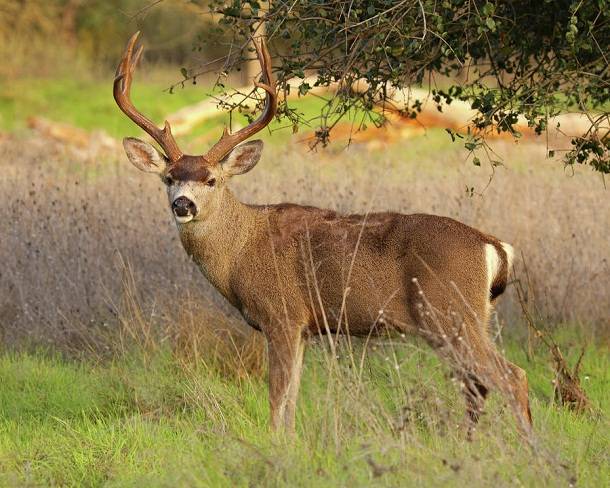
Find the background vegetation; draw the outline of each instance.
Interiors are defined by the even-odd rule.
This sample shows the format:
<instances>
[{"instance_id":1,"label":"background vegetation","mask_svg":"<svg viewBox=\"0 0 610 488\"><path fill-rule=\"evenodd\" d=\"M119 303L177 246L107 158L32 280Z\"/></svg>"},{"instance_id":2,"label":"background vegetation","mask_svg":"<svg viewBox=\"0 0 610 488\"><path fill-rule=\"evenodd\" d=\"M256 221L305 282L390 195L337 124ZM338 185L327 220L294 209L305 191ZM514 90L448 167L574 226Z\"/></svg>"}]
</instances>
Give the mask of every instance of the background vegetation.
<instances>
[{"instance_id":1,"label":"background vegetation","mask_svg":"<svg viewBox=\"0 0 610 488\"><path fill-rule=\"evenodd\" d=\"M425 100L409 91L398 102L393 92L398 88L424 85L441 111L455 100L466 102L477 112L465 135L458 135L477 163L487 151L486 135L503 132L519 139L523 123L541 135L558 122L552 117L567 112L586 114L589 122L586 132L571 134L571 149L556 146L549 150L561 152L565 164L587 164L601 173L610 173L610 81L607 53L610 42L610 9L607 0L515 1L489 2L485 0L353 1L301 1L145 0L111 1L53 0L1 0L0 5L0 54L11 61L0 66L0 77L28 76L56 72L74 73L75 63L96 71L112 68L126 39L136 28L144 31L147 42L147 61L155 63L171 61L181 67L173 81L180 85L207 81L210 72L224 71L217 81L224 87L226 73L237 72L246 81L251 81L252 51L247 38L265 33L271 46L280 90L306 96L314 87L339 87L321 110L316 132L316 139L326 145L335 126L341 119L358 117L357 127L386 124L386 109L415 119ZM288 104L280 106L280 114L296 127L304 118ZM486 158L492 165L498 161L492 157ZM295 78L302 81L293 87Z\"/></svg>"},{"instance_id":2,"label":"background vegetation","mask_svg":"<svg viewBox=\"0 0 610 488\"><path fill-rule=\"evenodd\" d=\"M40 485L85 486L309 486L313 485L362 486L464 486L602 486L610 474L607 454L610 308L609 257L610 200L602 180L584 166L563 171L559 158L548 159L545 141L498 139L492 145L504 167L473 167L464 148L452 143L443 128L407 126L397 139L389 129L345 147L344 140L312 153L307 145L315 136L315 120L293 136L291 125L278 121L264 137L268 145L257 169L232 184L240 198L253 203L288 201L334 208L345 213L390 210L448 215L511 242L517 250L515 275L492 320L491 333L501 349L529 373L536 438L530 447L517 438L511 416L498 397L493 396L473 443L466 443L460 426L464 412L459 388L427 347L408 338L383 338L371 344L339 342L338 357L332 357L326 340L314 341L306 354L304 382L294 440L269 434L264 345L190 263L180 245L160 182L131 168L122 152L119 138L139 132L115 107L110 93L114 64L130 32L144 27L148 55L134 85L134 102L155 120L205 98L216 78L210 75L171 93L163 90L182 77L178 68L197 66L224 55L232 40L219 32L218 51L191 51L208 18L198 16L206 4L167 1L145 10L146 2L0 2L0 47L5 61L0 68L0 391L0 486ZM547 347L526 323L524 312L533 318L534 325L556 341L572 368L584 349L579 379L594 408L578 415L556 401L557 371ZM226 114L202 122L180 141L193 154L217 138ZM306 121L317 115L327 101L310 96L291 102ZM67 136L39 128L32 118L64 123ZM245 83L240 74L226 80L227 86Z\"/></svg>"},{"instance_id":3,"label":"background vegetation","mask_svg":"<svg viewBox=\"0 0 610 488\"><path fill-rule=\"evenodd\" d=\"M270 144L259 167L233 186L242 199L253 202L288 201L329 206L345 212L390 209L407 212L428 211L452 216L512 241L520 253L514 278L524 282L528 309L539 327L554 336L572 367L584 347L580 378L595 411L579 415L557 404L554 395L555 372L547 347L525 326L513 283L492 322L492 333L510 358L528 370L537 437L534 449L525 448L515 433L512 417L495 395L472 444L465 443L460 426L464 413L459 390L427 347L410 339L384 338L366 346L358 341L339 344L339 358L331 358L326 341L314 341L307 354L296 441L273 436L267 431L266 371L264 345L258 333L250 331L189 262L178 241L161 184L127 165L118 147L86 158L65 146L19 132L0 146L2 166L0 229L1 234L0 327L4 349L0 362L0 484L23 484L205 486L246 485L287 486L319 484L394 486L401 483L487 486L492 482L504 485L574 484L597 487L607 476L608 298L607 230L610 203L600 182L586 173L566 178L551 161L532 171L531 163L543 157L544 146L499 144L512 165L497 176L482 197L467 197L464 185L483 185L489 175L481 168L477 174L442 134L433 132L377 153L360 146L315 156L297 146Z\"/></svg>"},{"instance_id":4,"label":"background vegetation","mask_svg":"<svg viewBox=\"0 0 610 488\"><path fill-rule=\"evenodd\" d=\"M436 0L402 1L374 0L289 1L273 0L268 2L215 0L211 2L212 10L219 13L228 34L245 48L244 38L264 32L274 41L279 83L283 89L290 89L286 82L296 77L304 80L297 88L303 96L313 87L339 84L339 89L324 111L317 137L325 144L338 118L357 110L370 113L361 123L384 124L384 112L372 110L380 105L390 111L397 100L391 93L397 88L418 86L425 82L440 109L455 100L467 101L476 112L463 146L473 152L485 147L485 135L504 132L520 138L518 123L521 117L539 134L546 131L554 115L566 110L589 113L590 128L583 134L576 134L563 160L568 164L588 164L601 173L610 173L610 114L608 110L610 87L607 52L610 45L610 5L607 1L555 0L538 1ZM397 108L410 117L417 117L423 99L409 94ZM308 69L314 81L304 78Z\"/></svg>"},{"instance_id":5,"label":"background vegetation","mask_svg":"<svg viewBox=\"0 0 610 488\"><path fill-rule=\"evenodd\" d=\"M151 2L144 0L0 0L0 51L7 62L0 67L0 76L14 78L49 76L59 73L81 77L92 70L94 75L113 71L129 36L137 29L143 30L147 40L147 62L157 63L170 62L179 64L192 59L194 43L205 35L212 45L204 55L213 58L225 53L220 45L214 46L216 39L211 19L206 18L193 2L185 2L178 0L165 0L152 9L147 9Z\"/></svg>"}]
</instances>

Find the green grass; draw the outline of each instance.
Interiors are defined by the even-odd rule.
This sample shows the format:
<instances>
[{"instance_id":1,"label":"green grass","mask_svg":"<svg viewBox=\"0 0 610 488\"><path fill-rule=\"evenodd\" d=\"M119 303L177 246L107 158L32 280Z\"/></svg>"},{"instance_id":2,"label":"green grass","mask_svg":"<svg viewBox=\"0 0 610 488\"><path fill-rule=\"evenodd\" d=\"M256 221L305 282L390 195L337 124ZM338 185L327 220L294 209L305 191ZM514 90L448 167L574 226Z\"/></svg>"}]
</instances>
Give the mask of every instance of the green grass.
<instances>
[{"instance_id":1,"label":"green grass","mask_svg":"<svg viewBox=\"0 0 610 488\"><path fill-rule=\"evenodd\" d=\"M34 116L41 116L55 121L67 123L88 130L103 129L112 136L119 138L129 134L137 133L139 129L118 110L112 95L112 78L104 80L57 78L25 79L5 81L0 84L0 130L9 131L21 130L27 126L27 118ZM168 84L157 81L135 80L132 92L132 99L139 110L160 125L166 116L186 106L194 104L206 98L209 91L203 87L187 85L184 89L178 88L171 95L167 90ZM318 115L323 101L315 97L307 97L306 99L291 101L291 105L308 119ZM219 117L203 123L194 131L199 135L217 127L222 123L228 121L228 114L219 114ZM272 130L284 126L285 123L272 125Z\"/></svg>"},{"instance_id":2,"label":"green grass","mask_svg":"<svg viewBox=\"0 0 610 488\"><path fill-rule=\"evenodd\" d=\"M21 79L4 83L0 91L0 127L4 130L16 130L25 127L28 117L35 116L42 116L56 121L68 123L88 130L103 129L112 135L117 136L134 130L134 125L118 111L112 96L112 80L100 81L65 79ZM164 85L153 83L139 83L133 94L134 101L154 120L161 120L164 114L171 113L186 105L194 103L201 99L201 94L193 90L181 90L176 95L171 96L163 92Z\"/></svg>"},{"instance_id":3,"label":"green grass","mask_svg":"<svg viewBox=\"0 0 610 488\"><path fill-rule=\"evenodd\" d=\"M112 78L107 79L55 78L21 79L5 81L0 84L0 131L18 132L24 130L30 117L42 117L58 122L66 123L89 131L103 130L113 137L120 139L128 135L136 135L142 131L120 112L112 96ZM152 77L135 80L131 98L139 110L160 126L167 116L187 106L195 104L209 96L209 90L199 85L187 85L183 88L178 88L171 94L166 90L169 84L158 79L170 77L152 73ZM289 106L301 116L303 122L300 126L298 139L306 139L306 133L316 130L325 100L313 95L289 100ZM413 149L418 156L427 157L450 145L450 138L444 130L431 128L425 137L416 138L419 142ZM218 116L207 120L194 127L190 134L177 139L185 142L210 134L211 139L219 137L221 127L230 122L230 114L219 111ZM287 118L279 122L275 121L260 136L273 145L284 145L293 132ZM232 121L245 126L246 117L236 113ZM352 120L348 116L343 119L346 124L353 121L355 130L361 121L361 115ZM347 139L337 146L342 148Z\"/></svg>"},{"instance_id":4,"label":"green grass","mask_svg":"<svg viewBox=\"0 0 610 488\"><path fill-rule=\"evenodd\" d=\"M474 442L466 443L456 426L464 412L459 394L432 353L410 342L394 346L379 346L366 361L360 382L344 346L339 361L329 363L320 345L308 349L295 440L269 434L267 426L268 407L264 378L233 379L208 366L181 367L171 352L135 353L106 363L75 362L48 354L4 352L0 357L0 485L133 486L479 486L500 485L565 486L576 481L579 486L602 486L610 475L607 462L608 354L603 346L590 346L583 365L584 386L594 403L605 412L599 416L578 416L552 403L551 368L542 350L528 362L519 340L508 343L508 356L528 369L538 446L533 452L516 438L511 417L496 397L492 400ZM563 340L572 361L579 349L568 345L577 339Z\"/></svg>"}]
</instances>

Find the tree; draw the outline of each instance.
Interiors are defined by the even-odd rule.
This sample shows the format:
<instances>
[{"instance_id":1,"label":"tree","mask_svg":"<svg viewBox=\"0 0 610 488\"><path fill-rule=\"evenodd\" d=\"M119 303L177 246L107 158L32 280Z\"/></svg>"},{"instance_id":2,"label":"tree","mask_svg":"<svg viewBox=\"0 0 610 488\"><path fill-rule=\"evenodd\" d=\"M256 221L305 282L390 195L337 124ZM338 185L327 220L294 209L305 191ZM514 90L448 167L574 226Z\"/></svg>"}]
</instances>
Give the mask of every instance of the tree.
<instances>
[{"instance_id":1,"label":"tree","mask_svg":"<svg viewBox=\"0 0 610 488\"><path fill-rule=\"evenodd\" d=\"M610 51L610 0L503 0L492 2L477 0L350 0L228 1L212 0L204 5L218 16L220 25L242 50L227 60L226 69L233 68L252 55L246 40L264 25L272 50L279 89L288 92L291 88L287 81L296 77L303 80L298 89L301 96L316 86L338 85L339 89L324 109L317 134L320 141L326 143L334 123L356 111L367 114L376 125L384 122L384 114L372 110L386 99L390 89L425 84L430 86L433 99L440 107L456 99L469 102L477 114L467 135L450 135L464 138L465 147L473 152L485 144L485 136L494 130L520 136L516 124L520 115L539 135L547 129L550 118L565 111L579 111L588 115L591 127L572 141L572 148L563 156L566 164L587 164L601 173L610 173L610 85L608 55ZM421 105L421 100L414 100L403 110L407 116L416 117ZM284 104L279 114L298 122L298 115ZM314 82L305 76L314 72ZM354 90L355 82L365 89Z\"/></svg>"}]
</instances>

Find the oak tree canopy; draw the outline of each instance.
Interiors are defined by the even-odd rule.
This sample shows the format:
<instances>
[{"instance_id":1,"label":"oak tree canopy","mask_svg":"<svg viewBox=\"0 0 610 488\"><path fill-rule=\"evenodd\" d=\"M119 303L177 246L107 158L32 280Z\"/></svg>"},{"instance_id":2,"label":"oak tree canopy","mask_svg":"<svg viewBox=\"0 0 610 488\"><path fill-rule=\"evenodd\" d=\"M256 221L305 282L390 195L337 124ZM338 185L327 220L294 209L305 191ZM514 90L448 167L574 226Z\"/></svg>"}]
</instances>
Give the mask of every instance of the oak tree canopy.
<instances>
[{"instance_id":1,"label":"oak tree canopy","mask_svg":"<svg viewBox=\"0 0 610 488\"><path fill-rule=\"evenodd\" d=\"M467 102L476 112L471 131L465 135L450 132L451 137L460 139L468 150L475 151L485 144L485 136L493 131L520 136L516 126L521 115L538 134L544 133L551 117L564 112L586 112L590 122L588 131L572 139L572 147L563 154L565 164L585 164L602 173L610 173L610 83L608 58L610 54L610 2L605 0L503 0L492 2L477 0L313 0L227 1L213 0L200 5L212 12L235 48L225 62L225 70L234 69L253 55L247 39L264 31L273 54L275 76L280 90L293 90L287 80L298 78L303 81L296 88L303 97L314 87L337 84L340 88L323 109L316 134L322 144L328 140L337 121L356 112L367 114L367 123L383 124L384 114L371 109L383 101L392 88L423 85L430 88L432 98L440 107L457 99ZM421 100L412 100L404 110L406 116L416 117L421 107ZM279 114L297 123L299 115L284 104ZM366 89L353 90L356 81Z\"/></svg>"}]
</instances>

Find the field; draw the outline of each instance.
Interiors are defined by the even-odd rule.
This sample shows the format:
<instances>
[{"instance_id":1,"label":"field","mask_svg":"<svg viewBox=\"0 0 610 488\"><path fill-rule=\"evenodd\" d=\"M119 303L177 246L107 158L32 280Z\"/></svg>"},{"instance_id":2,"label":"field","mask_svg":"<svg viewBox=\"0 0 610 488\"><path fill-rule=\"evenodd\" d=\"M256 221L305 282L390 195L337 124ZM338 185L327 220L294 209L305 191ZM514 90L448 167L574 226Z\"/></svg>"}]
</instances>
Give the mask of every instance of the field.
<instances>
[{"instance_id":1,"label":"field","mask_svg":"<svg viewBox=\"0 0 610 488\"><path fill-rule=\"evenodd\" d=\"M127 117L117 117L117 108L112 96L112 76L101 78L80 76L75 79L65 78L19 78L0 84L0 130L17 131L23 130L27 126L29 117L40 115L57 122L65 123L88 130L102 130L111 136L121 138L130 133L134 133L134 125ZM137 86L134 90L133 100L152 120L160 120L186 106L194 104L212 95L220 95L220 91L210 90L215 78L207 77L197 86L178 87L170 94L167 87L176 80L176 73L167 69L155 69L134 81ZM323 102L315 98L295 101L292 105L306 118L312 118L318 114ZM229 116L220 114L217 118L204 122L193 131L196 136L203 137L219 124L229 121ZM286 124L273 123L269 128L274 131L282 129ZM243 124L246 119L237 114L233 120ZM290 133L288 127L285 132Z\"/></svg>"},{"instance_id":2,"label":"field","mask_svg":"<svg viewBox=\"0 0 610 488\"><path fill-rule=\"evenodd\" d=\"M504 162L489 183L490 166L475 167L440 128L386 147L332 145L325 151L312 152L288 131L266 136L268 147L258 168L233 183L234 191L248 203L291 201L358 213L386 209L411 213L420 211L451 216L511 242L519 252L513 282L500 302L491 329L500 348L529 374L536 439L531 447L519 440L507 407L494 395L473 442L466 442L461 428L464 412L459 390L430 350L415 340L382 339L372 344L339 342L338 357L331 357L326 340L316 340L306 351L304 383L299 403L296 439L269 434L264 344L207 283L181 249L160 181L143 175L128 164L119 145L79 151L25 129L27 116L39 114L89 130L101 129L115 137L139 133L114 109L106 82L39 81L1 87L0 206L0 485L135 486L490 486L602 486L610 476L608 453L608 351L610 296L610 198L602 180L583 169L567 173L558 161L546 159L544 143L495 141L493 146ZM554 401L555 374L549 351L523 321L523 308L534 318L535 325L556 339L571 367L585 347L580 377L594 411L579 415ZM156 118L200 98L189 89L170 98L156 82L141 83L141 101ZM47 107L50 99L65 100L72 92L79 105ZM187 137L186 148L195 152L203 141ZM217 135L218 119L198 129ZM525 301L516 299L517 285L526 291Z\"/></svg>"},{"instance_id":3,"label":"field","mask_svg":"<svg viewBox=\"0 0 610 488\"><path fill-rule=\"evenodd\" d=\"M266 386L261 375L250 374L240 378L205 364L207 358L187 367L168 350L160 349L148 355L136 354L105 362L74 362L43 354L4 354L0 360L1 394L0 485L135 486L418 486L490 486L603 486L608 477L606 422L601 416L579 417L552 404L551 373L543 353L528 360L516 342L509 343L508 355L528 369L533 395L533 412L538 438L536 448L528 449L515 435L511 417L496 400L490 405L474 442L466 443L457 425L462 419L461 398L429 351L407 342L391 346L386 344L370 354L361 376L351 368L348 355L332 364L317 344L307 355L296 440L272 436L267 427ZM584 365L587 392L596 404L602 404L608 381L607 352L600 346L590 346ZM579 343L576 338L562 344Z\"/></svg>"}]
</instances>

